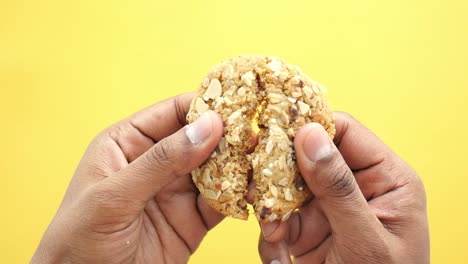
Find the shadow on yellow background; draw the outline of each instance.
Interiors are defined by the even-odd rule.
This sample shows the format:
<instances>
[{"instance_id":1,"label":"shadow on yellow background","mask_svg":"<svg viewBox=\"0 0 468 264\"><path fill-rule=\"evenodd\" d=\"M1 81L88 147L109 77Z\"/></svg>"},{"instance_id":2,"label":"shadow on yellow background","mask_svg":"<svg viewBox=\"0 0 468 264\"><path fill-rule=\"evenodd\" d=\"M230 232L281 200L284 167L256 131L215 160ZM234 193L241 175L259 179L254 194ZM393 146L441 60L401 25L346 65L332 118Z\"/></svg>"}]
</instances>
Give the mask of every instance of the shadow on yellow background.
<instances>
[{"instance_id":1,"label":"shadow on yellow background","mask_svg":"<svg viewBox=\"0 0 468 264\"><path fill-rule=\"evenodd\" d=\"M148 105L179 93L196 89L204 74L215 64L231 56L242 54L266 54L278 56L302 67L305 72L329 88L328 98L334 109L348 111L366 124L419 172L426 186L431 236L432 263L462 263L468 259L467 203L468 165L466 158L468 126L468 34L468 5L466 1L370 1L313 1L307 0L285 1L158 1L67 1L45 0L41 1L1 1L0 9L0 115L2 126L0 134L2 190L0 196L2 210L0 224L0 262L5 263L24 263L29 260L58 206L76 166L88 143L103 128ZM259 231L257 223L252 219L247 222L227 220L208 235L190 263L258 263L256 244Z\"/></svg>"}]
</instances>

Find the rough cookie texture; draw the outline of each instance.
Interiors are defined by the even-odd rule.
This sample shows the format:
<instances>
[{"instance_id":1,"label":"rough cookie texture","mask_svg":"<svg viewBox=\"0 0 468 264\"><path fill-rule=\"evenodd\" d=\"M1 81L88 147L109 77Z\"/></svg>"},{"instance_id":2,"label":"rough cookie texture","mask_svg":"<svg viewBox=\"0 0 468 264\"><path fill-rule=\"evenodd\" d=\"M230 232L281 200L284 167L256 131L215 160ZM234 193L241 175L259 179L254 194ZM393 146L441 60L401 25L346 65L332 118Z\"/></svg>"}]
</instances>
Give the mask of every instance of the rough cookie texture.
<instances>
[{"instance_id":1,"label":"rough cookie texture","mask_svg":"<svg viewBox=\"0 0 468 264\"><path fill-rule=\"evenodd\" d=\"M248 176L252 173L255 186L254 204L255 214L260 221L269 222L276 220L286 221L294 210L309 198L311 194L297 168L293 143L296 131L303 125L310 122L320 123L332 138L335 131L331 110L323 95L323 88L304 74L298 67L286 63L274 57L254 56L240 56L225 61L214 67L202 83L192 102L190 111L187 116L188 122L193 122L203 113L211 109L221 115L225 128L223 137L209 159L201 166L192 172L193 181L208 204L224 215L242 219L248 219L247 203L245 199L247 194ZM253 148L251 144L254 132L251 124L257 113L258 133L258 144L250 155L249 150Z\"/></svg>"}]
</instances>

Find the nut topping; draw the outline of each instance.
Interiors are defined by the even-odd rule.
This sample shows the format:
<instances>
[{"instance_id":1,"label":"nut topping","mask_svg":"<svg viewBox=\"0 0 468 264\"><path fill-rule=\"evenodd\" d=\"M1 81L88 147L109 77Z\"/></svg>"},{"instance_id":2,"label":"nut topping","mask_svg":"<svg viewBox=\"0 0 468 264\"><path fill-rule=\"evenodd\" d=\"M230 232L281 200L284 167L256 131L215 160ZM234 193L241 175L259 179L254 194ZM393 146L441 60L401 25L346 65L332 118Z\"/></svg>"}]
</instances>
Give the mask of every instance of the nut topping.
<instances>
[{"instance_id":1,"label":"nut topping","mask_svg":"<svg viewBox=\"0 0 468 264\"><path fill-rule=\"evenodd\" d=\"M213 99L217 97L221 96L222 91L222 87L221 84L218 79L212 79L204 95L206 98Z\"/></svg>"},{"instance_id":2,"label":"nut topping","mask_svg":"<svg viewBox=\"0 0 468 264\"><path fill-rule=\"evenodd\" d=\"M310 109L310 106L309 105L304 103L300 101L298 101L297 104L298 104L300 113L303 115L307 114Z\"/></svg>"}]
</instances>

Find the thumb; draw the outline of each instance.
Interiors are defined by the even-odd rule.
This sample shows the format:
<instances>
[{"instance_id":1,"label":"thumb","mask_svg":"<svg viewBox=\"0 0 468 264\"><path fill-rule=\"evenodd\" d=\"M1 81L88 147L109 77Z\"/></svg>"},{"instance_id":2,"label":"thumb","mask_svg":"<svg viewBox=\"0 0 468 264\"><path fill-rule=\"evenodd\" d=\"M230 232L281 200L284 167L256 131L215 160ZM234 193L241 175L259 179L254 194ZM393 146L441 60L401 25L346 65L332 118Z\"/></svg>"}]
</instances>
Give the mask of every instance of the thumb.
<instances>
[{"instance_id":1,"label":"thumb","mask_svg":"<svg viewBox=\"0 0 468 264\"><path fill-rule=\"evenodd\" d=\"M201 116L194 122L182 128L175 133L161 140L146 152L114 176L107 179L112 186L117 185L120 193L124 198L139 201L145 203L160 191L164 187L168 184L175 181L180 177L189 173L205 161L210 155L217 145L223 133L223 126L222 121L218 115L212 111L208 111Z\"/></svg>"},{"instance_id":2,"label":"thumb","mask_svg":"<svg viewBox=\"0 0 468 264\"><path fill-rule=\"evenodd\" d=\"M373 230L379 223L377 218L371 211L355 180L352 172L326 132L322 126L317 123L310 123L301 128L296 135L295 142L296 153L299 169L303 177L311 191L319 202L323 211L329 222L333 233L340 234L347 234L351 233L358 234L366 230Z\"/></svg>"}]
</instances>

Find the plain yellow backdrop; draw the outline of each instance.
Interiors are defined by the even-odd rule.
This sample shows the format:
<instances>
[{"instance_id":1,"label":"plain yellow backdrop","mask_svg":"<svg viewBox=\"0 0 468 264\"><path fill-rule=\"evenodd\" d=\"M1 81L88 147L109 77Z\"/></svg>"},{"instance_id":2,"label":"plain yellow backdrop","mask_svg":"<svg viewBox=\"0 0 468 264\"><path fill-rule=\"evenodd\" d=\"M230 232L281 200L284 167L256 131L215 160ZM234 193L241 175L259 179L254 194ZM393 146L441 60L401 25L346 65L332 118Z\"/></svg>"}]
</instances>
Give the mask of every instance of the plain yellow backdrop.
<instances>
[{"instance_id":1,"label":"plain yellow backdrop","mask_svg":"<svg viewBox=\"0 0 468 264\"><path fill-rule=\"evenodd\" d=\"M431 237L432 263L466 263L468 259L468 203L466 187L468 183L467 139L468 127L468 2L463 0L389 1L360 0L354 1L270 0L214 1L146 0L139 1L95 0L67 1L58 0L16 1L0 0L0 172L1 178L0 263L24 263L29 260L59 204L75 168L89 141L103 128L146 106L176 94L196 89L204 74L215 64L229 57L241 54L266 54L278 56L302 67L305 72L329 88L328 97L334 109L348 111L367 125L419 172L426 186ZM259 229L257 223L252 219L247 222L228 220L210 232L190 263L259 263L256 246Z\"/></svg>"}]
</instances>

